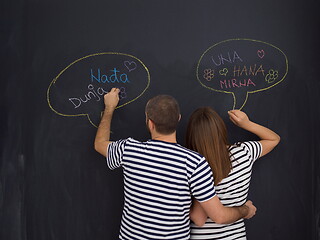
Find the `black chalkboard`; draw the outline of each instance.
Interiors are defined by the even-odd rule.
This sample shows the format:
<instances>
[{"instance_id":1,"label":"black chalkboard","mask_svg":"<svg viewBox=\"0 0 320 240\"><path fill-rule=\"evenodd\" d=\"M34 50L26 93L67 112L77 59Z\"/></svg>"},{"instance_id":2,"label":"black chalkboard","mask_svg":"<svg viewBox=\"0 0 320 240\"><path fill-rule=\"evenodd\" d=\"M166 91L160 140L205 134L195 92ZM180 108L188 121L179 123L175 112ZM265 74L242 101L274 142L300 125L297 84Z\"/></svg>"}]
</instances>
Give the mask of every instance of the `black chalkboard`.
<instances>
[{"instance_id":1,"label":"black chalkboard","mask_svg":"<svg viewBox=\"0 0 320 240\"><path fill-rule=\"evenodd\" d=\"M122 170L108 171L103 158L93 150L93 142L103 107L102 94L113 86L121 88L121 98L119 107L114 114L111 138L115 140L131 136L141 140L149 139L145 126L144 106L149 98L158 94L169 94L175 97L181 105L182 119L178 129L178 141L183 145L187 120L193 110L200 106L212 106L227 122L231 142L257 138L235 127L228 121L226 111L235 108L241 108L255 121L276 131L281 137L281 142L274 151L255 163L249 197L258 208L257 216L246 223L248 239L320 239L320 198L319 133L320 111L319 107L320 85L318 78L319 20L315 1L257 1L249 0L201 1L183 0L163 1L130 0L117 1L85 0L55 1L4 1L0 8L1 26L1 115L0 122L1 142L0 183L0 239L60 239L117 239L123 199Z\"/></svg>"}]
</instances>

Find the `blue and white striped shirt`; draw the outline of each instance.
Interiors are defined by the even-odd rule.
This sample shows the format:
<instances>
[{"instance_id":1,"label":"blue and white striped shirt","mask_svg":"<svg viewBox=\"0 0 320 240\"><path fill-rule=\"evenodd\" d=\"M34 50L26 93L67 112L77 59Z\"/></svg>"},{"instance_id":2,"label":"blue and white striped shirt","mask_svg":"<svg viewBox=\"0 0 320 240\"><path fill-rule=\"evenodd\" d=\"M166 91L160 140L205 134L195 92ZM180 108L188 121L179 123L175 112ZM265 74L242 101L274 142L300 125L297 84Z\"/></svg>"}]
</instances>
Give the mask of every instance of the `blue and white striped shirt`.
<instances>
[{"instance_id":1,"label":"blue and white striped shirt","mask_svg":"<svg viewBox=\"0 0 320 240\"><path fill-rule=\"evenodd\" d=\"M232 169L226 178L225 178L215 187L217 195L224 206L230 207L243 205L246 202L248 194L252 171L253 163L260 157L262 150L262 145L257 141L250 141L248 142L239 143L229 147L230 158L232 165ZM207 240L216 240L220 239L227 240L246 240L246 234L245 226L243 218L234 223L230 224L216 224L209 217L203 227L199 227L192 223L191 226L191 235L190 239Z\"/></svg>"},{"instance_id":2,"label":"blue and white striped shirt","mask_svg":"<svg viewBox=\"0 0 320 240\"><path fill-rule=\"evenodd\" d=\"M213 181L212 172L205 158L197 153L185 148L178 144L154 140L142 142L129 138L128 139L116 141L109 144L107 156L107 164L110 169L114 169L122 166L124 177L124 205L119 239L124 239L189 239L190 231L190 227L189 212L192 200L191 199L191 194L199 201L206 201L215 196L215 192Z\"/></svg>"}]
</instances>

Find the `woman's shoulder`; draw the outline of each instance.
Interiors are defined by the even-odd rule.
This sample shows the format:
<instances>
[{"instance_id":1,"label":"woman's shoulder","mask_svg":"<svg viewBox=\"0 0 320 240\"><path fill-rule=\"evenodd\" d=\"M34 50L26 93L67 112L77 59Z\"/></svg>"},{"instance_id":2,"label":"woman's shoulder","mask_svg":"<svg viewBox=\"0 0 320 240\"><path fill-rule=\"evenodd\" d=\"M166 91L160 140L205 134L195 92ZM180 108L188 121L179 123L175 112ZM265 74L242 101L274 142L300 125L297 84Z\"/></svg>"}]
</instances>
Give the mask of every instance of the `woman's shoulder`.
<instances>
[{"instance_id":1,"label":"woman's shoulder","mask_svg":"<svg viewBox=\"0 0 320 240\"><path fill-rule=\"evenodd\" d=\"M261 152L261 145L259 141L247 141L243 142L238 142L234 144L229 146L229 150L231 161L241 158L245 157L243 156L248 156L250 159L252 155L253 156L257 155L257 153Z\"/></svg>"},{"instance_id":2,"label":"woman's shoulder","mask_svg":"<svg viewBox=\"0 0 320 240\"><path fill-rule=\"evenodd\" d=\"M242 150L249 150L253 148L259 148L261 145L259 141L245 141L243 142L237 142L233 144L228 146L229 151Z\"/></svg>"}]
</instances>

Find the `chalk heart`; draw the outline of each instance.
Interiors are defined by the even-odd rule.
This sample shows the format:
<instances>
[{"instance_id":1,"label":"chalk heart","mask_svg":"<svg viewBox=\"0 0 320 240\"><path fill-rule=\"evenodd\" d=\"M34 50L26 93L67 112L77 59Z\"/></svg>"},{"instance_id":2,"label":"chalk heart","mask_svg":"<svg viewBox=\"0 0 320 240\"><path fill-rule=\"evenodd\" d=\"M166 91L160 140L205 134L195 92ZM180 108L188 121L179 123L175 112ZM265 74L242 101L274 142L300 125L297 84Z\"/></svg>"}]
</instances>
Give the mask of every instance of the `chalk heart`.
<instances>
[{"instance_id":1,"label":"chalk heart","mask_svg":"<svg viewBox=\"0 0 320 240\"><path fill-rule=\"evenodd\" d=\"M265 55L265 54L264 50L258 50L257 53L258 57L262 59Z\"/></svg>"},{"instance_id":2,"label":"chalk heart","mask_svg":"<svg viewBox=\"0 0 320 240\"><path fill-rule=\"evenodd\" d=\"M124 61L124 64L125 66L129 71L130 72L136 69L137 68L137 64L133 61Z\"/></svg>"},{"instance_id":3,"label":"chalk heart","mask_svg":"<svg viewBox=\"0 0 320 240\"><path fill-rule=\"evenodd\" d=\"M218 72L220 73L218 74L226 76L228 72L228 69L226 68L224 68Z\"/></svg>"}]
</instances>

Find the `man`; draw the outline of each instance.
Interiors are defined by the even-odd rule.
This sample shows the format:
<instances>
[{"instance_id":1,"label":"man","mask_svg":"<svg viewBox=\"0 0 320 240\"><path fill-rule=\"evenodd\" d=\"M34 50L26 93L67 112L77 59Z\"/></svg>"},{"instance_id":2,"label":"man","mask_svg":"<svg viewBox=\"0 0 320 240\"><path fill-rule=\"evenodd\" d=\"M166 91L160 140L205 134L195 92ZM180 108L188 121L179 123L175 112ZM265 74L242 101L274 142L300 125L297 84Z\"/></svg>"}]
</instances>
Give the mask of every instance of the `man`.
<instances>
[{"instance_id":1,"label":"man","mask_svg":"<svg viewBox=\"0 0 320 240\"><path fill-rule=\"evenodd\" d=\"M178 105L174 98L164 95L154 97L146 104L146 123L152 139L146 142L140 142L131 138L110 142L110 129L112 116L119 100L119 89L114 88L104 96L105 110L98 129L95 140L95 149L105 157L110 170L122 166L124 176L124 204L119 239L189 239L190 230L189 226L190 222L189 217L190 208L192 201L192 196L196 198L211 219L218 223L230 223L242 218L251 218L255 213L256 209L250 201L241 207L227 208L221 204L215 192L211 170L204 157L197 153L180 146L176 141L176 128L181 116Z\"/></svg>"}]
</instances>

